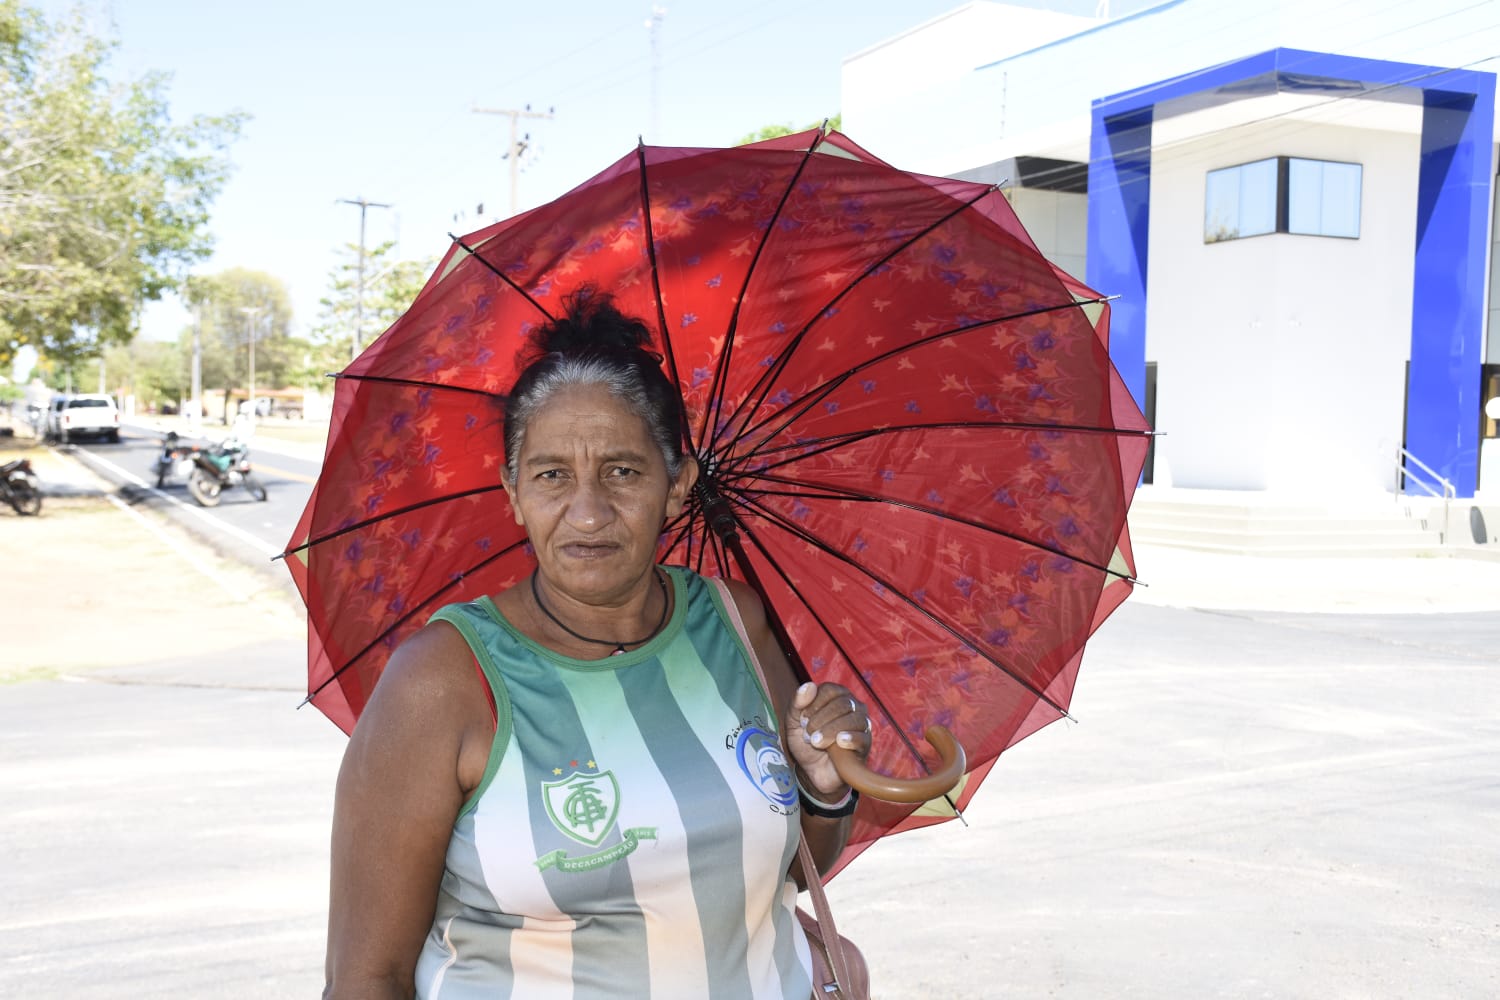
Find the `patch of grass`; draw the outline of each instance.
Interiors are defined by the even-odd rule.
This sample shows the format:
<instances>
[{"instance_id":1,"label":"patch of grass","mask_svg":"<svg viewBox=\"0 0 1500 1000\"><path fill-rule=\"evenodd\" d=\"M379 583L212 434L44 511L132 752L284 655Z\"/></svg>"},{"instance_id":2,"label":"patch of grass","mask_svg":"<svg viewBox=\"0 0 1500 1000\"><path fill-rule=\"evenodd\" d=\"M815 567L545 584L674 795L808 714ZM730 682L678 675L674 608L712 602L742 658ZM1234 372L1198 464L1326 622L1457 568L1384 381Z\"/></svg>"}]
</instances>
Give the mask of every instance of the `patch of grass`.
<instances>
[{"instance_id":1,"label":"patch of grass","mask_svg":"<svg viewBox=\"0 0 1500 1000\"><path fill-rule=\"evenodd\" d=\"M20 668L0 668L0 686L37 681L54 680L60 676L60 672L54 668L44 667L22 667Z\"/></svg>"}]
</instances>

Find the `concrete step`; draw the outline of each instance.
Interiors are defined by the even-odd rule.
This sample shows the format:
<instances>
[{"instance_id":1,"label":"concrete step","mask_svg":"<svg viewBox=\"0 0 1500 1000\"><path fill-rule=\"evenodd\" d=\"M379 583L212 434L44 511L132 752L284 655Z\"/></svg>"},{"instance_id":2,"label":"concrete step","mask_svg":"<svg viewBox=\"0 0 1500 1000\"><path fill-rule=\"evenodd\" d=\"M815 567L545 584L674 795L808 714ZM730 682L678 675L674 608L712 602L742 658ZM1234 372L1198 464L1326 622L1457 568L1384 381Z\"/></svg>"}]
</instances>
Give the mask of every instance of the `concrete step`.
<instances>
[{"instance_id":1,"label":"concrete step","mask_svg":"<svg viewBox=\"0 0 1500 1000\"><path fill-rule=\"evenodd\" d=\"M1207 552L1272 556L1398 556L1438 554L1442 547L1442 534L1430 520L1424 521L1406 507L1365 503L1331 506L1270 501L1258 495L1243 501L1221 492L1195 495L1191 490L1138 495L1129 516L1132 538L1146 543Z\"/></svg>"}]
</instances>

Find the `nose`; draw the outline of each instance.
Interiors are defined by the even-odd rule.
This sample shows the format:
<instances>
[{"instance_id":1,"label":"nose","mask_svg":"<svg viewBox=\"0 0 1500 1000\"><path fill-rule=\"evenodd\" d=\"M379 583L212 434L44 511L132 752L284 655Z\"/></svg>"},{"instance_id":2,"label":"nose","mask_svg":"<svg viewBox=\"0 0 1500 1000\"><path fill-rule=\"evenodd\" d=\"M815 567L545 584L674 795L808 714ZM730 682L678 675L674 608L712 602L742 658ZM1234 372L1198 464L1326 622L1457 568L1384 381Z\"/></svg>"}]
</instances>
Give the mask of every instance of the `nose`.
<instances>
[{"instance_id":1,"label":"nose","mask_svg":"<svg viewBox=\"0 0 1500 1000\"><path fill-rule=\"evenodd\" d=\"M596 531L608 525L613 520L613 511L609 503L604 487L596 481L586 478L579 483L570 496L565 515L565 519L569 525L581 531L590 532Z\"/></svg>"}]
</instances>

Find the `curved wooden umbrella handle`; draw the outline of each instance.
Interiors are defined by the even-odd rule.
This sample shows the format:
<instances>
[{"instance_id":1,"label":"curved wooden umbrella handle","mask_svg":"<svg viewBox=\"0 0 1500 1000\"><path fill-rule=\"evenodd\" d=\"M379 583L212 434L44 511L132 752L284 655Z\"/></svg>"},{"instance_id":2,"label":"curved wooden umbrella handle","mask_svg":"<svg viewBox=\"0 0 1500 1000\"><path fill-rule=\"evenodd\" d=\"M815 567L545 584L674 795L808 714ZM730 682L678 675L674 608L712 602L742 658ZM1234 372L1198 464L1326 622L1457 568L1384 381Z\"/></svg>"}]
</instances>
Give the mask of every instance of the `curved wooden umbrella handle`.
<instances>
[{"instance_id":1,"label":"curved wooden umbrella handle","mask_svg":"<svg viewBox=\"0 0 1500 1000\"><path fill-rule=\"evenodd\" d=\"M835 769L848 785L866 795L886 801L901 803L923 803L944 795L956 786L967 769L965 752L949 729L936 724L925 731L925 738L938 754L941 763L926 777L910 779L895 778L873 771L852 751L835 746L828 750Z\"/></svg>"}]
</instances>

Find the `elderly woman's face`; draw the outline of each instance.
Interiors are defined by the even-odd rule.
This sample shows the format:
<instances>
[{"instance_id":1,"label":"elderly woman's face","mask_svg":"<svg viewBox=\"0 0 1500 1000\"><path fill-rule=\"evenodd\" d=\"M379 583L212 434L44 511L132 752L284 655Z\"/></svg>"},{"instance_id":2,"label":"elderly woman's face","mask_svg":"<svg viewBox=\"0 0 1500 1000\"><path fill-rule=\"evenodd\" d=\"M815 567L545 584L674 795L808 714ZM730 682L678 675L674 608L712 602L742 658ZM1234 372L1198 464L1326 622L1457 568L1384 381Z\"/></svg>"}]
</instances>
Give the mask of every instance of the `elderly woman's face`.
<instances>
[{"instance_id":1,"label":"elderly woman's face","mask_svg":"<svg viewBox=\"0 0 1500 1000\"><path fill-rule=\"evenodd\" d=\"M685 460L679 476L671 478L658 445L652 439L645 420L599 385L561 389L537 412L526 428L515 482L507 484L517 523L525 527L544 576L551 585L580 601L602 604L623 597L651 571L663 522L679 513L696 476L696 465Z\"/></svg>"}]
</instances>

